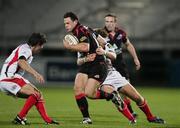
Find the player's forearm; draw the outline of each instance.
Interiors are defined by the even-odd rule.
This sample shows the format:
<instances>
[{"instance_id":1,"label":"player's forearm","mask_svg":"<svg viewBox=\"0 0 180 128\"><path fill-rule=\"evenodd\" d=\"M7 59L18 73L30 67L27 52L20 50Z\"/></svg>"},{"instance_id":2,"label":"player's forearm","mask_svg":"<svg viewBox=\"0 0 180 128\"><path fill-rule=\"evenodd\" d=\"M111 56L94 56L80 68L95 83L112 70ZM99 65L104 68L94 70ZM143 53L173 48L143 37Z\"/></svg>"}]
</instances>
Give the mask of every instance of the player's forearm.
<instances>
[{"instance_id":1,"label":"player's forearm","mask_svg":"<svg viewBox=\"0 0 180 128\"><path fill-rule=\"evenodd\" d=\"M134 59L138 59L135 48L134 47L130 42L127 47L128 52L130 53L133 58Z\"/></svg>"},{"instance_id":2,"label":"player's forearm","mask_svg":"<svg viewBox=\"0 0 180 128\"><path fill-rule=\"evenodd\" d=\"M100 35L98 35L97 40L98 41L100 46L104 47L105 43L106 45L106 40Z\"/></svg>"},{"instance_id":3,"label":"player's forearm","mask_svg":"<svg viewBox=\"0 0 180 128\"><path fill-rule=\"evenodd\" d=\"M39 73L35 72L37 71L33 69L27 62L28 61L21 59L23 60L19 60L18 63L18 65L24 70L34 76Z\"/></svg>"},{"instance_id":4,"label":"player's forearm","mask_svg":"<svg viewBox=\"0 0 180 128\"><path fill-rule=\"evenodd\" d=\"M105 51L104 55L110 59L113 60L117 59L116 58L116 54L113 52Z\"/></svg>"},{"instance_id":5,"label":"player's forearm","mask_svg":"<svg viewBox=\"0 0 180 128\"><path fill-rule=\"evenodd\" d=\"M64 46L66 49L78 52L88 52L89 50L89 44L87 43L80 43L75 45L71 45L64 41Z\"/></svg>"},{"instance_id":6,"label":"player's forearm","mask_svg":"<svg viewBox=\"0 0 180 128\"><path fill-rule=\"evenodd\" d=\"M89 45L86 43L81 43L77 45L72 45L72 47L71 47L73 51L86 52L90 51L89 50Z\"/></svg>"}]
</instances>

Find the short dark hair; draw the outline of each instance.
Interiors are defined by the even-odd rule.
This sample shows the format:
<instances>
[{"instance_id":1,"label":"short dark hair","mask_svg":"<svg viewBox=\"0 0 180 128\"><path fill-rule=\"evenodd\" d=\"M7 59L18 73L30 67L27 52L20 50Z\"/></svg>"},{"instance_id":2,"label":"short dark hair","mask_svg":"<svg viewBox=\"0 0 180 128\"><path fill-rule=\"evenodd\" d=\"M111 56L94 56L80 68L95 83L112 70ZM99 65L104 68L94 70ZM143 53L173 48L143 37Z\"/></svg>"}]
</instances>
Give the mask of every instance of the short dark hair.
<instances>
[{"instance_id":1,"label":"short dark hair","mask_svg":"<svg viewBox=\"0 0 180 128\"><path fill-rule=\"evenodd\" d=\"M67 12L64 14L64 18L66 18L70 17L72 21L78 20L78 19L77 15L72 12Z\"/></svg>"},{"instance_id":2,"label":"short dark hair","mask_svg":"<svg viewBox=\"0 0 180 128\"><path fill-rule=\"evenodd\" d=\"M114 14L109 14L105 15L105 18L108 17L112 17L116 20L114 21L117 21L117 16Z\"/></svg>"},{"instance_id":3,"label":"short dark hair","mask_svg":"<svg viewBox=\"0 0 180 128\"><path fill-rule=\"evenodd\" d=\"M38 45L36 44L41 45L42 45L47 42L47 39L45 34L41 33L31 33L33 34L29 37L28 44L28 45L33 46Z\"/></svg>"}]
</instances>

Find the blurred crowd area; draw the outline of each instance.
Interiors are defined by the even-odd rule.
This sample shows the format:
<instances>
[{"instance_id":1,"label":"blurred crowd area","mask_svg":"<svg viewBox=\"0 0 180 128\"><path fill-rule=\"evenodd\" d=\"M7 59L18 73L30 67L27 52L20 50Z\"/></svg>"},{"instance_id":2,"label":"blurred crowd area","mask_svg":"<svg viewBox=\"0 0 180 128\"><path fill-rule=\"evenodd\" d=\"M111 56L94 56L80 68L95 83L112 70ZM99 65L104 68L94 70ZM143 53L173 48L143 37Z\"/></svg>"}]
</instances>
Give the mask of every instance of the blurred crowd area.
<instances>
[{"instance_id":1,"label":"blurred crowd area","mask_svg":"<svg viewBox=\"0 0 180 128\"><path fill-rule=\"evenodd\" d=\"M39 56L38 63L36 63L45 76L47 80L51 81L57 75L52 75L49 79L49 69L51 69L51 74L61 74L62 69L71 67L71 68L75 66L76 53L71 53L63 49L62 42L65 32L63 18L63 14L68 11L72 11L78 15L81 22L82 23L93 28L99 28L104 26L104 16L109 13L113 13L117 15L118 19L118 26L127 32L130 39L136 49L142 65L142 69L138 72L136 72L133 64L132 58L127 54L124 48L125 55L124 56L127 62L131 76L132 82L142 83L140 82L151 83L155 83L170 86L180 86L180 80L178 76L180 72L180 1L178 0L100 0L91 0L91 2L87 0L45 0L47 1L41 0L0 0L0 56L1 58L0 65L2 65L4 57L6 57L12 49L13 49L24 40L25 41L32 32L42 32L47 34L48 42ZM67 79L68 75L65 70L62 78L57 77L56 81L69 81L73 79ZM58 65L61 65L59 73L57 71ZM67 67L66 59L68 63L73 63ZM73 77L71 71L69 77ZM53 67L56 67L54 70Z\"/></svg>"}]
</instances>

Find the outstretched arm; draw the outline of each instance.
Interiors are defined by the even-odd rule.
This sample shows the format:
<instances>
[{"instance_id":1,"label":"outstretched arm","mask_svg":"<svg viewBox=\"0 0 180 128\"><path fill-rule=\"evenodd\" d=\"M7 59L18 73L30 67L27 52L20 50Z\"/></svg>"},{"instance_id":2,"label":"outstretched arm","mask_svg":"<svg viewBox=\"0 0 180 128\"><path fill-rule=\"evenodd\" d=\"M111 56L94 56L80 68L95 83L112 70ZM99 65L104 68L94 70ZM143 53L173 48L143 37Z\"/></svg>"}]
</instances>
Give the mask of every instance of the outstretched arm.
<instances>
[{"instance_id":1,"label":"outstretched arm","mask_svg":"<svg viewBox=\"0 0 180 128\"><path fill-rule=\"evenodd\" d=\"M141 66L140 63L140 62L137 56L136 51L134 47L130 41L129 40L128 38L127 41L125 44L129 53L130 53L134 60L134 62L136 66L136 70L139 70Z\"/></svg>"},{"instance_id":2,"label":"outstretched arm","mask_svg":"<svg viewBox=\"0 0 180 128\"><path fill-rule=\"evenodd\" d=\"M42 84L43 82L44 84L44 79L42 75L41 75L27 63L26 59L19 59L18 61L18 65L24 70L34 76L37 81Z\"/></svg>"}]
</instances>

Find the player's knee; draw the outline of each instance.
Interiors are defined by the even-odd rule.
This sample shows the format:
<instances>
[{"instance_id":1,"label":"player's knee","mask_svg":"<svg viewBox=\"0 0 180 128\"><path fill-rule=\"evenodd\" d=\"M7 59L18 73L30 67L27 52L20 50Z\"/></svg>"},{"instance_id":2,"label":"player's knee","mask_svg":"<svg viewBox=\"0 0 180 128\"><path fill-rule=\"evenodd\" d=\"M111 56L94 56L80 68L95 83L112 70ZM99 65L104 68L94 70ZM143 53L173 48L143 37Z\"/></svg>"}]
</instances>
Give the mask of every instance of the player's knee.
<instances>
[{"instance_id":1,"label":"player's knee","mask_svg":"<svg viewBox=\"0 0 180 128\"><path fill-rule=\"evenodd\" d=\"M36 91L31 95L33 96L38 100L40 100L42 98L42 94L40 92Z\"/></svg>"},{"instance_id":2,"label":"player's knee","mask_svg":"<svg viewBox=\"0 0 180 128\"><path fill-rule=\"evenodd\" d=\"M86 91L85 89L85 94L88 98L92 98L91 99L96 97L95 94L90 91Z\"/></svg>"},{"instance_id":3,"label":"player's knee","mask_svg":"<svg viewBox=\"0 0 180 128\"><path fill-rule=\"evenodd\" d=\"M39 96L42 101L44 99L43 96L42 92L39 92Z\"/></svg>"},{"instance_id":4,"label":"player's knee","mask_svg":"<svg viewBox=\"0 0 180 128\"><path fill-rule=\"evenodd\" d=\"M136 97L136 103L137 105L141 105L144 101L144 98L140 96Z\"/></svg>"},{"instance_id":5,"label":"player's knee","mask_svg":"<svg viewBox=\"0 0 180 128\"><path fill-rule=\"evenodd\" d=\"M83 88L78 86L74 86L73 90L74 88L74 93L78 95L79 94L84 93L84 89Z\"/></svg>"}]
</instances>

